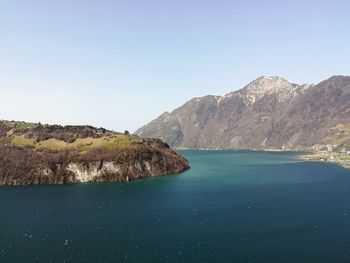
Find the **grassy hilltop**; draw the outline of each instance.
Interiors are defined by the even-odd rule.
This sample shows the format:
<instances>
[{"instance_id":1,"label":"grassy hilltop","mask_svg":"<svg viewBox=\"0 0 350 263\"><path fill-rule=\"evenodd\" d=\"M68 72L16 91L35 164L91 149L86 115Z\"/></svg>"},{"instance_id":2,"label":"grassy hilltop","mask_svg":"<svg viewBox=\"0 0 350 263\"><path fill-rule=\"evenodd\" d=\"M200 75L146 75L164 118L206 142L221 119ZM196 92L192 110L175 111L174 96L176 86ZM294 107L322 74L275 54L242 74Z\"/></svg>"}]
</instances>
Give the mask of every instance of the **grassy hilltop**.
<instances>
[{"instance_id":1,"label":"grassy hilltop","mask_svg":"<svg viewBox=\"0 0 350 263\"><path fill-rule=\"evenodd\" d=\"M134 135L130 135L128 132L120 133L107 130L103 128L95 128L91 126L71 126L49 125L43 125L39 123L33 123L14 121L0 121L0 145L25 146L31 146L40 149L45 149L59 150L68 149L77 150L83 154L96 148L105 148L107 149L132 147L143 142L144 139Z\"/></svg>"},{"instance_id":2,"label":"grassy hilltop","mask_svg":"<svg viewBox=\"0 0 350 263\"><path fill-rule=\"evenodd\" d=\"M181 172L189 167L187 160L173 150L159 139L150 139L132 135L127 132L120 133L90 126L75 126L43 125L39 123L32 123L13 121L0 121L0 184L16 185L21 184L52 184L104 181L126 181L146 177Z\"/></svg>"}]
</instances>

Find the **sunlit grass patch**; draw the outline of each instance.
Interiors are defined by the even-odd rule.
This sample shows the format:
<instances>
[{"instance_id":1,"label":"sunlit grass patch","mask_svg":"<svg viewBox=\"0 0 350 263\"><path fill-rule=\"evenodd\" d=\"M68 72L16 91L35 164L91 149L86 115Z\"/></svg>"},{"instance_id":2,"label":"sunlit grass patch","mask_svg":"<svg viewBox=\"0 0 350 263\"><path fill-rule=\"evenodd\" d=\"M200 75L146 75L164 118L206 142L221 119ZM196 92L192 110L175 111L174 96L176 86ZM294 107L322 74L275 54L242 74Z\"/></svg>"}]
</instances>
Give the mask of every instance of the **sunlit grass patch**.
<instances>
[{"instance_id":1,"label":"sunlit grass patch","mask_svg":"<svg viewBox=\"0 0 350 263\"><path fill-rule=\"evenodd\" d=\"M340 159L346 161L350 161L350 156L348 155L342 155L341 154Z\"/></svg>"},{"instance_id":2,"label":"sunlit grass patch","mask_svg":"<svg viewBox=\"0 0 350 263\"><path fill-rule=\"evenodd\" d=\"M350 141L350 124L339 124L333 128L331 129L336 132L335 133L331 135L326 137L324 140L325 143L330 144L341 145L348 144Z\"/></svg>"},{"instance_id":3,"label":"sunlit grass patch","mask_svg":"<svg viewBox=\"0 0 350 263\"><path fill-rule=\"evenodd\" d=\"M0 125L2 125L6 127L12 128L15 127L16 123L17 122L7 121L0 121Z\"/></svg>"},{"instance_id":4,"label":"sunlit grass patch","mask_svg":"<svg viewBox=\"0 0 350 263\"><path fill-rule=\"evenodd\" d=\"M34 145L35 143L33 139L26 138L22 135L23 136L13 136L11 141L13 145L20 146Z\"/></svg>"},{"instance_id":5,"label":"sunlit grass patch","mask_svg":"<svg viewBox=\"0 0 350 263\"><path fill-rule=\"evenodd\" d=\"M26 146L30 145L34 146L39 149L43 149L45 148L57 150L68 149L73 149L77 150L82 153L85 153L97 148L105 148L109 149L120 148L132 147L134 144L135 136L122 134L116 134L112 135L108 134L110 135L97 138L90 137L84 138L77 138L74 142L70 143L65 141L54 138L52 138L38 142L37 143L36 138L30 139L25 137L25 135L10 135L7 137L13 145L18 146ZM5 141L2 143L5 144Z\"/></svg>"},{"instance_id":6,"label":"sunlit grass patch","mask_svg":"<svg viewBox=\"0 0 350 263\"><path fill-rule=\"evenodd\" d=\"M45 140L38 143L37 142L37 147L40 148L60 149L66 148L68 145L69 144L63 141L59 140L58 140L54 138L50 138L52 139Z\"/></svg>"},{"instance_id":7,"label":"sunlit grass patch","mask_svg":"<svg viewBox=\"0 0 350 263\"><path fill-rule=\"evenodd\" d=\"M36 123L21 122L11 121L0 121L0 125L2 125L11 128L27 129L31 129L36 127L39 125Z\"/></svg>"},{"instance_id":8,"label":"sunlit grass patch","mask_svg":"<svg viewBox=\"0 0 350 263\"><path fill-rule=\"evenodd\" d=\"M108 138L101 146L105 148L114 148L127 147L130 145L130 141L129 136L125 135L117 135L111 138Z\"/></svg>"},{"instance_id":9,"label":"sunlit grass patch","mask_svg":"<svg viewBox=\"0 0 350 263\"><path fill-rule=\"evenodd\" d=\"M350 132L350 124L338 124L336 127L337 130L340 131L346 132Z\"/></svg>"}]
</instances>

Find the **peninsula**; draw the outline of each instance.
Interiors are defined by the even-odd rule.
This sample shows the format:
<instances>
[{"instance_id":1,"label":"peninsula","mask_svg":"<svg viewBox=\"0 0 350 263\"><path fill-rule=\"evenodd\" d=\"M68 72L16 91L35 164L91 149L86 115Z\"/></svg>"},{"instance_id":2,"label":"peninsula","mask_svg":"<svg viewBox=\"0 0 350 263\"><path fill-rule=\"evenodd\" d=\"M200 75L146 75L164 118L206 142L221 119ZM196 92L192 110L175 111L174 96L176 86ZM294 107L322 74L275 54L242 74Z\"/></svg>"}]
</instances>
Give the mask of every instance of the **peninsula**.
<instances>
[{"instance_id":1,"label":"peninsula","mask_svg":"<svg viewBox=\"0 0 350 263\"><path fill-rule=\"evenodd\" d=\"M129 134L129 132L119 133L100 128L89 126L75 126L43 125L39 123L32 123L13 121L0 121L0 185L54 184L90 182L101 182L126 181L149 177L181 172L189 168L189 162L159 139L149 139Z\"/></svg>"}]
</instances>

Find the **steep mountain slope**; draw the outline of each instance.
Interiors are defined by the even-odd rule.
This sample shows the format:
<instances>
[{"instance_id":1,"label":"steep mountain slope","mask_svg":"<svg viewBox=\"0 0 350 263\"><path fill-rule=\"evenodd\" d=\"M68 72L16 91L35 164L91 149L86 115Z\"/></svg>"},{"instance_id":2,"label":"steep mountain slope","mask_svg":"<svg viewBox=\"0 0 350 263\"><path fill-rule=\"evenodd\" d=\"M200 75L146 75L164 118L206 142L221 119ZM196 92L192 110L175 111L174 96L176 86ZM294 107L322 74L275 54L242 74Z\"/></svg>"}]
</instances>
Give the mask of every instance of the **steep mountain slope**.
<instances>
[{"instance_id":1,"label":"steep mountain slope","mask_svg":"<svg viewBox=\"0 0 350 263\"><path fill-rule=\"evenodd\" d=\"M174 147L184 148L235 149L291 149L311 147L317 144L325 144L334 143L334 137L340 135L336 125L350 123L350 77L335 76L316 85L301 85L293 84L280 77L261 77L253 81L240 90L232 92L224 96L207 96L193 99L172 112L163 114L158 118L136 131L136 135L160 138ZM347 142L335 145L338 147L347 146Z\"/></svg>"}]
</instances>

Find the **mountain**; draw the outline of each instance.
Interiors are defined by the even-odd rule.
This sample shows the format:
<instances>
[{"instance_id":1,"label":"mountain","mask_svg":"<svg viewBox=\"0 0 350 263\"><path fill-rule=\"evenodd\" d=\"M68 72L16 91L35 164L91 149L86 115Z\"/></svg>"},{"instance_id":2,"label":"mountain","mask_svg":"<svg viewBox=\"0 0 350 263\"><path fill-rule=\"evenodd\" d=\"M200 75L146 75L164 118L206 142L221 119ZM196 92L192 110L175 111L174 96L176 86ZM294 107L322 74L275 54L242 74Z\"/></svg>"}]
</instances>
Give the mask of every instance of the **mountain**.
<instances>
[{"instance_id":1,"label":"mountain","mask_svg":"<svg viewBox=\"0 0 350 263\"><path fill-rule=\"evenodd\" d=\"M119 133L89 126L74 126L44 125L33 123L10 121L0 121L0 185L47 184L55 184L89 182L127 181L147 177L181 172L189 168L188 161L173 150L159 139L147 139L126 133Z\"/></svg>"},{"instance_id":2,"label":"mountain","mask_svg":"<svg viewBox=\"0 0 350 263\"><path fill-rule=\"evenodd\" d=\"M280 77L260 77L239 90L230 93L224 96L206 96L192 99L170 113L166 112L148 124L137 130L135 134L142 136L160 138L173 147L181 148L206 149L306 149L314 147L325 147L329 144L339 148L350 146L350 76L334 76L316 85L300 85L291 83Z\"/></svg>"}]
</instances>

